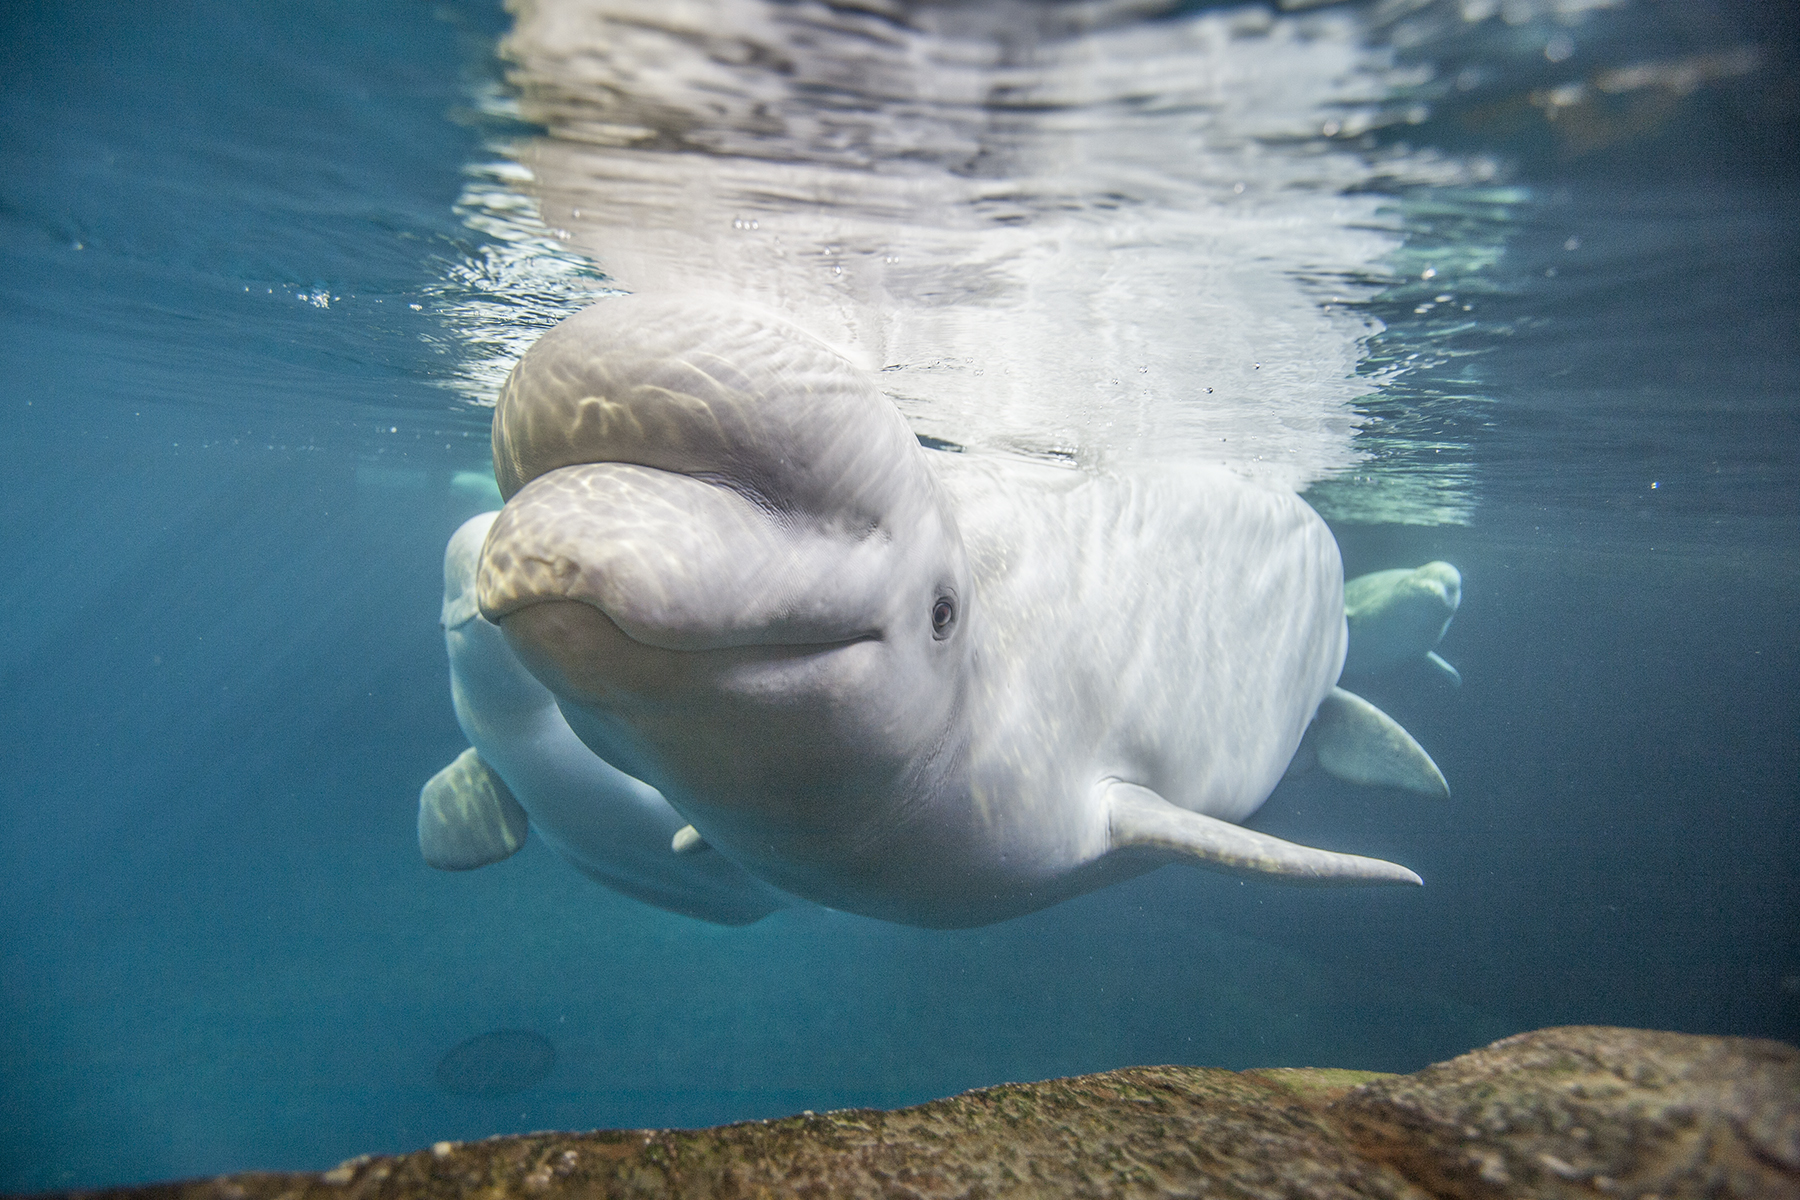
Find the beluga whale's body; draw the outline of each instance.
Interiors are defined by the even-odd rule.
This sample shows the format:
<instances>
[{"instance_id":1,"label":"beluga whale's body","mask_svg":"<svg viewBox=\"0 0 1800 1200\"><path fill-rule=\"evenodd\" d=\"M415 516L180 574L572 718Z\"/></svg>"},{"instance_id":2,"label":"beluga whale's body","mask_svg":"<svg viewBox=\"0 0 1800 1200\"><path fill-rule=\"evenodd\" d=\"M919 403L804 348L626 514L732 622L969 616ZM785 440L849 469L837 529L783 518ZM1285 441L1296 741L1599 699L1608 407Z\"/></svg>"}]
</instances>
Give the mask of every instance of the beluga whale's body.
<instances>
[{"instance_id":1,"label":"beluga whale's body","mask_svg":"<svg viewBox=\"0 0 1800 1200\"><path fill-rule=\"evenodd\" d=\"M1368 704L1335 688L1347 643L1340 556L1326 526L1298 497L1218 471L1165 469L1122 478L923 448L866 373L775 316L704 297L606 299L545 334L517 365L500 398L492 428L496 477L507 502L488 533L475 578L479 609L554 696L573 733L605 762L654 787L712 849L781 890L833 907L920 926L969 926L1015 916L1175 861L1297 882L1418 883L1413 872L1391 863L1296 845L1237 826L1263 803L1308 736L1307 758L1345 777L1443 795L1442 777L1410 736Z\"/></svg>"}]
</instances>

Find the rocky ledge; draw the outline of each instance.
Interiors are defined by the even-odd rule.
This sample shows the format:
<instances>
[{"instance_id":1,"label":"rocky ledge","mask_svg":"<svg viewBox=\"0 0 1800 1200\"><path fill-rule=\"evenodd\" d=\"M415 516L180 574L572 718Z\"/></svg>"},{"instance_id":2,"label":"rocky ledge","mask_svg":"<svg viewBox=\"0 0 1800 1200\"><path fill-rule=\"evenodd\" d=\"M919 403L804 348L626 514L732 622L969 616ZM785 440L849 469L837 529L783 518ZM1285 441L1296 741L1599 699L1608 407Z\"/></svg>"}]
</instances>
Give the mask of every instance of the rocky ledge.
<instances>
[{"instance_id":1,"label":"rocky ledge","mask_svg":"<svg viewBox=\"0 0 1800 1200\"><path fill-rule=\"evenodd\" d=\"M1015 1197L1425 1198L1616 1197L1626 1200L1739 1197L1800 1199L1800 1051L1783 1043L1597 1027L1567 1027L1522 1034L1405 1077L1336 1070L1140 1067L1042 1083L993 1087L899 1111L852 1110L691 1131L625 1131L507 1136L393 1157L361 1157L321 1173L255 1173L115 1190L104 1195L232 1200L375 1200L387 1197L858 1198Z\"/></svg>"}]
</instances>

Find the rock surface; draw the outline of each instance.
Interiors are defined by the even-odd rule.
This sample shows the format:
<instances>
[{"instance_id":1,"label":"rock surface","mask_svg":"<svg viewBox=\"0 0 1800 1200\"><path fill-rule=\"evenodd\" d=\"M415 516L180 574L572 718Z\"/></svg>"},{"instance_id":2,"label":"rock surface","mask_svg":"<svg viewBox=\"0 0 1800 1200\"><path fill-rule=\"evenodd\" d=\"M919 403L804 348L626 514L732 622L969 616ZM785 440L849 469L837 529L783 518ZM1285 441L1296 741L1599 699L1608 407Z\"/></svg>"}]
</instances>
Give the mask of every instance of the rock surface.
<instances>
[{"instance_id":1,"label":"rock surface","mask_svg":"<svg viewBox=\"0 0 1800 1200\"><path fill-rule=\"evenodd\" d=\"M1329 1108L1335 1124L1365 1155L1392 1166L1434 1195L1469 1200L1505 1197L1800 1197L1800 1051L1780 1042L1573 1026L1518 1035L1409 1076L1391 1077L1349 1093Z\"/></svg>"},{"instance_id":2,"label":"rock surface","mask_svg":"<svg viewBox=\"0 0 1800 1200\"><path fill-rule=\"evenodd\" d=\"M852 1110L692 1131L625 1131L507 1136L393 1157L362 1157L322 1173L257 1173L115 1190L108 1195L229 1200L375 1200L387 1197L753 1198L758 1197L1058 1197L1382 1198L1597 1197L1668 1200L1690 1197L1800 1197L1800 1051L1783 1043L1573 1026L1520 1035L1405 1077L1339 1070L1142 1067L1028 1085L1004 1085L893 1112Z\"/></svg>"}]
</instances>

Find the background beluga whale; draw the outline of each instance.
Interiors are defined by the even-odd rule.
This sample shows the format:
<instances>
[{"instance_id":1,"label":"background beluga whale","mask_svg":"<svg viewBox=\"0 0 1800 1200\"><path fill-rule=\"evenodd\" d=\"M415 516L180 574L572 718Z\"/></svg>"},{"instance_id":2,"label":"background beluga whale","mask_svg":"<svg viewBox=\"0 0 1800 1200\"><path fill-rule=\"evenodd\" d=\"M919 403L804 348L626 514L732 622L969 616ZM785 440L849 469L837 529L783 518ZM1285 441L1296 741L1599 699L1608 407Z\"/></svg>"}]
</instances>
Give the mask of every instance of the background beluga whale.
<instances>
[{"instance_id":1,"label":"background beluga whale","mask_svg":"<svg viewBox=\"0 0 1800 1200\"><path fill-rule=\"evenodd\" d=\"M609 298L551 329L519 362L502 393L493 423L494 471L507 502L489 530L476 573L476 601L593 755L654 788L723 857L790 894L843 910L923 926L972 926L1016 916L1177 860L1290 882L1419 883L1417 875L1393 863L1293 844L1237 826L1261 805L1307 738L1309 756L1343 777L1444 795L1443 777L1411 737L1372 706L1334 687L1346 648L1341 565L1330 531L1291 491L1199 466L1089 475L1015 459L927 451L864 370L774 314L719 298L690 295Z\"/></svg>"},{"instance_id":2,"label":"background beluga whale","mask_svg":"<svg viewBox=\"0 0 1800 1200\"><path fill-rule=\"evenodd\" d=\"M1345 605L1351 640L1343 672L1350 677L1373 675L1422 659L1443 674L1453 685L1461 686L1460 672L1434 650L1446 631L1461 601L1461 575L1455 566L1435 560L1413 569L1397 568L1362 575L1345 583Z\"/></svg>"}]
</instances>

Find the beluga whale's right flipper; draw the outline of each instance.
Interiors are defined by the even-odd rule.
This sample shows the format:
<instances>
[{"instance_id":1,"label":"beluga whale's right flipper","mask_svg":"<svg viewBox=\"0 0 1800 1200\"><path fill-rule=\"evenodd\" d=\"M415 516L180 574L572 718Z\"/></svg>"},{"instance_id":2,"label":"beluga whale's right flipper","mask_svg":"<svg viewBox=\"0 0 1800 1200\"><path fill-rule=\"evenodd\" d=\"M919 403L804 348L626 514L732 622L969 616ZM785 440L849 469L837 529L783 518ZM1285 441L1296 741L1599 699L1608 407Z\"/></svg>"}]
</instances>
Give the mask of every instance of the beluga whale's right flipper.
<instances>
[{"instance_id":1,"label":"beluga whale's right flipper","mask_svg":"<svg viewBox=\"0 0 1800 1200\"><path fill-rule=\"evenodd\" d=\"M1179 807L1149 788L1114 780L1103 785L1108 824L1109 851L1131 850L1164 852L1172 861L1185 861L1211 869L1278 882L1333 884L1422 884L1421 878L1409 869L1387 861L1304 846Z\"/></svg>"}]
</instances>

